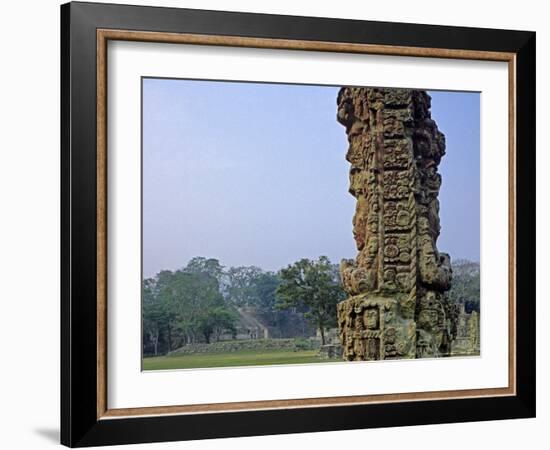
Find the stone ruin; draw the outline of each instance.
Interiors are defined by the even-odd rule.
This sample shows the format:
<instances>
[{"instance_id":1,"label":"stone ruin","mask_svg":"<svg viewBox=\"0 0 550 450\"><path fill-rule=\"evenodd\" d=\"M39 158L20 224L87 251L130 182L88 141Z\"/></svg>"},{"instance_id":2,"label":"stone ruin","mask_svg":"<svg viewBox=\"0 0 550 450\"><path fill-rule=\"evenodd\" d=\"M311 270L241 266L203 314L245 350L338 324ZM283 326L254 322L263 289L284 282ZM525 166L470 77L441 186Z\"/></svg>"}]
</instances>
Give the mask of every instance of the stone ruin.
<instances>
[{"instance_id":1,"label":"stone ruin","mask_svg":"<svg viewBox=\"0 0 550 450\"><path fill-rule=\"evenodd\" d=\"M480 354L480 326L479 313L475 311L467 313L465 309L465 304L456 305L457 310L456 319L456 329L454 333L454 338L452 343L451 356L472 356Z\"/></svg>"},{"instance_id":2,"label":"stone ruin","mask_svg":"<svg viewBox=\"0 0 550 450\"><path fill-rule=\"evenodd\" d=\"M358 252L355 260L342 260L340 270L343 286L349 297L337 305L339 333L345 360L353 361L450 356L456 317L446 295L451 286L452 273L449 255L438 251L436 244L440 231L438 195L441 183L438 166L445 153L445 138L430 115L430 97L425 91L404 89L364 88L345 87L339 91L337 120L346 128L349 145L346 157L351 166L349 192L357 199L353 225L353 234Z\"/></svg>"}]
</instances>

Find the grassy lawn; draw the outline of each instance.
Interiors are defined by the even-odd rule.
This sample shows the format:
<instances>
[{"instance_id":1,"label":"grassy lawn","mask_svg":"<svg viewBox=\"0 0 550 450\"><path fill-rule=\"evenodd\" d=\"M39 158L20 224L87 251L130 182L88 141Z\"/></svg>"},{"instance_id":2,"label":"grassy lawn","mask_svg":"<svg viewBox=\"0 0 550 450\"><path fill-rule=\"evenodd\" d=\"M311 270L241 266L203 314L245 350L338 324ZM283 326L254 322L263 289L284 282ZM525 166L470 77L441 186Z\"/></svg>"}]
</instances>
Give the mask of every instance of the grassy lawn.
<instances>
[{"instance_id":1,"label":"grassy lawn","mask_svg":"<svg viewBox=\"0 0 550 450\"><path fill-rule=\"evenodd\" d=\"M212 353L194 354L179 356L167 356L143 358L143 370L183 369L194 368L228 367L258 365L290 364L301 363L319 363L328 361L316 357L318 350L305 350L301 351L283 350L265 350L259 351L246 350L227 353Z\"/></svg>"}]
</instances>

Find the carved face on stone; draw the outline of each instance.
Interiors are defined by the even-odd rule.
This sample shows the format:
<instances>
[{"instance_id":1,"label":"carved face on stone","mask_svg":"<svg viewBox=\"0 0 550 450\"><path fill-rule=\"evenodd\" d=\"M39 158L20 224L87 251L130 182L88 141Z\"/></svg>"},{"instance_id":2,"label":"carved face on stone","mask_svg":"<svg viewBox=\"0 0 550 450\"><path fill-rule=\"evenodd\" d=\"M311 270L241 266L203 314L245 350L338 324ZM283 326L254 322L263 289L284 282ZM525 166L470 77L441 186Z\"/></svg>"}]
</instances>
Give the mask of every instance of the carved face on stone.
<instances>
[{"instance_id":1,"label":"carved face on stone","mask_svg":"<svg viewBox=\"0 0 550 450\"><path fill-rule=\"evenodd\" d=\"M378 237L376 236L371 236L368 240L368 245L367 249L369 255L374 256L377 254L378 250Z\"/></svg>"},{"instance_id":2,"label":"carved face on stone","mask_svg":"<svg viewBox=\"0 0 550 450\"><path fill-rule=\"evenodd\" d=\"M421 310L418 317L417 323L419 327L428 330L436 330L440 324L440 319L444 318L441 315L442 313L438 298L435 292L430 291L426 293L425 298L421 300Z\"/></svg>"},{"instance_id":3,"label":"carved face on stone","mask_svg":"<svg viewBox=\"0 0 550 450\"><path fill-rule=\"evenodd\" d=\"M357 168L352 168L349 175L350 179L350 184L349 191L352 195L357 196L364 194L363 176L361 171Z\"/></svg>"},{"instance_id":4,"label":"carved face on stone","mask_svg":"<svg viewBox=\"0 0 550 450\"><path fill-rule=\"evenodd\" d=\"M428 234L430 233L430 229L429 222L427 218L422 216L418 218L418 233L422 235L423 234Z\"/></svg>"},{"instance_id":5,"label":"carved face on stone","mask_svg":"<svg viewBox=\"0 0 550 450\"><path fill-rule=\"evenodd\" d=\"M425 309L420 312L418 318L418 323L419 327L424 329L431 330L436 328L438 324L438 313L436 309Z\"/></svg>"},{"instance_id":6,"label":"carved face on stone","mask_svg":"<svg viewBox=\"0 0 550 450\"><path fill-rule=\"evenodd\" d=\"M351 284L352 289L356 292L364 292L369 286L368 277L368 273L366 269L362 268L357 268L352 272L351 277Z\"/></svg>"},{"instance_id":7,"label":"carved face on stone","mask_svg":"<svg viewBox=\"0 0 550 450\"><path fill-rule=\"evenodd\" d=\"M343 89L338 96L338 107L337 120L347 128L351 126L354 116L354 107L350 93L349 89Z\"/></svg>"},{"instance_id":8,"label":"carved face on stone","mask_svg":"<svg viewBox=\"0 0 550 450\"><path fill-rule=\"evenodd\" d=\"M365 309L363 313L363 322L366 330L377 330L379 327L379 312L378 308L374 307L370 307Z\"/></svg>"}]
</instances>

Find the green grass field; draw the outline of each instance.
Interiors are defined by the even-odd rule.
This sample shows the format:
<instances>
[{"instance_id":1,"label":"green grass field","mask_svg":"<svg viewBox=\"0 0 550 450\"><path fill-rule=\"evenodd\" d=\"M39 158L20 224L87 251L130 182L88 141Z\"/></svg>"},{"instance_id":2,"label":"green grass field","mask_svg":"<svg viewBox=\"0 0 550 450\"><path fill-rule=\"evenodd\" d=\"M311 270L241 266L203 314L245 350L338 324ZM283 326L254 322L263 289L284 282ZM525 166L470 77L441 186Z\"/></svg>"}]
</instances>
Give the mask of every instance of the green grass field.
<instances>
[{"instance_id":1,"label":"green grass field","mask_svg":"<svg viewBox=\"0 0 550 450\"><path fill-rule=\"evenodd\" d=\"M294 351L293 350L271 350L255 351L247 350L228 353L212 353L194 354L179 356L171 356L151 357L143 359L143 370L155 370L178 369L222 367L228 367L258 365L292 364L301 363L320 363L328 361L316 357L318 350L310 350Z\"/></svg>"}]
</instances>

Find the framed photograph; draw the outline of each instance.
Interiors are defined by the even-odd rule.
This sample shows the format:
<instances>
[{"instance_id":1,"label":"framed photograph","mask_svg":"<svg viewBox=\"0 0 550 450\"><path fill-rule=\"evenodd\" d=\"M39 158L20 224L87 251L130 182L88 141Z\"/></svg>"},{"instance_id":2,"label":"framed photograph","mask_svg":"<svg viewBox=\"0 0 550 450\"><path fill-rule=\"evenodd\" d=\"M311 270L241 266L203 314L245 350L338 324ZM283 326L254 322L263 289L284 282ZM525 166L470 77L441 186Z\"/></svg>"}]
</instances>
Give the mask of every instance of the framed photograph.
<instances>
[{"instance_id":1,"label":"framed photograph","mask_svg":"<svg viewBox=\"0 0 550 450\"><path fill-rule=\"evenodd\" d=\"M70 447L535 417L535 33L531 32L72 2L61 7L61 200L62 204L61 355L61 442Z\"/></svg>"}]
</instances>

